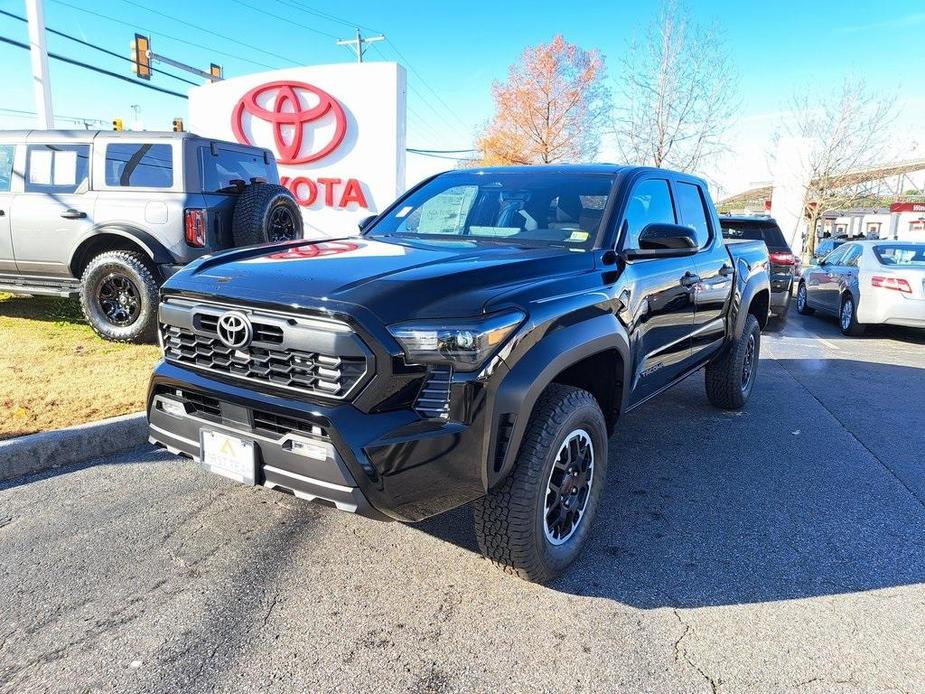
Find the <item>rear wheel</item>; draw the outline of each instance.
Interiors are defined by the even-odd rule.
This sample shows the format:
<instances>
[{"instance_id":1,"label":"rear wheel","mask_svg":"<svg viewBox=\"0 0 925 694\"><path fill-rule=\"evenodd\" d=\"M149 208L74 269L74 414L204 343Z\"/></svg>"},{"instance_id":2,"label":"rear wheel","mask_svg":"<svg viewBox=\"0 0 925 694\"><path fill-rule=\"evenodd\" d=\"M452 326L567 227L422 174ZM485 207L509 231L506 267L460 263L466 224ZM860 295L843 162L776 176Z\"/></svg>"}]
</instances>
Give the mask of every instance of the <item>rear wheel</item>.
<instances>
[{"instance_id":1,"label":"rear wheel","mask_svg":"<svg viewBox=\"0 0 925 694\"><path fill-rule=\"evenodd\" d=\"M705 372L705 384L707 396L711 404L722 409L731 410L741 409L750 395L756 375L760 353L760 342L761 332L759 323L754 315L748 314L741 337L735 339L725 352L707 365Z\"/></svg>"},{"instance_id":2,"label":"rear wheel","mask_svg":"<svg viewBox=\"0 0 925 694\"><path fill-rule=\"evenodd\" d=\"M847 336L862 336L865 332L866 326L857 322L856 304L852 295L846 294L842 299L839 314L839 324L841 332Z\"/></svg>"},{"instance_id":3,"label":"rear wheel","mask_svg":"<svg viewBox=\"0 0 925 694\"><path fill-rule=\"evenodd\" d=\"M810 315L814 313L814 309L809 306L807 300L807 291L805 283L802 280L798 288L796 303L798 313L802 315Z\"/></svg>"},{"instance_id":4,"label":"rear wheel","mask_svg":"<svg viewBox=\"0 0 925 694\"><path fill-rule=\"evenodd\" d=\"M482 553L506 572L534 582L543 583L555 578L578 556L587 538L605 484L607 464L607 437L604 417L594 397L586 391L569 386L551 385L540 398L532 415L513 470L503 482L474 504L476 536Z\"/></svg>"},{"instance_id":5,"label":"rear wheel","mask_svg":"<svg viewBox=\"0 0 925 694\"><path fill-rule=\"evenodd\" d=\"M110 251L99 255L92 259L83 272L80 291L81 308L87 320L95 332L105 339L120 342L153 342L156 335L156 320L158 301L158 283L155 277L155 271L146 257L141 253L126 251Z\"/></svg>"}]
</instances>

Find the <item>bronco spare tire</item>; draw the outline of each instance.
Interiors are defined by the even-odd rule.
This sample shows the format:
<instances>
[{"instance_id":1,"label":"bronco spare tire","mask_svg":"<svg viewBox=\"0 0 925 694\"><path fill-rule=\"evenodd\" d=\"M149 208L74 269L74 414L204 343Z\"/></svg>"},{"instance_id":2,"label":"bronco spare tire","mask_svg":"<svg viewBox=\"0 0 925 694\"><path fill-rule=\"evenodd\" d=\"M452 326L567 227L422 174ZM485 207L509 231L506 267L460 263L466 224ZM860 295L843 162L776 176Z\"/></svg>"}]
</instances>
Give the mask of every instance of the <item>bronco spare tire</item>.
<instances>
[{"instance_id":1,"label":"bronco spare tire","mask_svg":"<svg viewBox=\"0 0 925 694\"><path fill-rule=\"evenodd\" d=\"M232 236L235 247L298 239L303 237L303 223L299 208L293 195L282 185L264 183L254 183L244 187L235 206L232 223Z\"/></svg>"}]
</instances>

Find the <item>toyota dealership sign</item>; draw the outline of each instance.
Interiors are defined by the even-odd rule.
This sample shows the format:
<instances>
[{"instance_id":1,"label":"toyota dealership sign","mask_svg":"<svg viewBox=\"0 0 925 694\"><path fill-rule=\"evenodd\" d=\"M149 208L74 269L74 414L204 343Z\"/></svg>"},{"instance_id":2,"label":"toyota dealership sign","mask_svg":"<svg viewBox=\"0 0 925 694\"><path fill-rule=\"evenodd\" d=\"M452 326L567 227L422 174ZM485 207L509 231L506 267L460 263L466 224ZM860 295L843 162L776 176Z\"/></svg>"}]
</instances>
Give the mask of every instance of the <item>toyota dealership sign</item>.
<instances>
[{"instance_id":1,"label":"toyota dealership sign","mask_svg":"<svg viewBox=\"0 0 925 694\"><path fill-rule=\"evenodd\" d=\"M405 188L405 71L395 63L378 62L293 68L245 76L190 89L190 128L194 133L271 149L276 157L282 183L292 191L303 210L307 236L340 236L356 232L358 220L381 211Z\"/></svg>"}]
</instances>

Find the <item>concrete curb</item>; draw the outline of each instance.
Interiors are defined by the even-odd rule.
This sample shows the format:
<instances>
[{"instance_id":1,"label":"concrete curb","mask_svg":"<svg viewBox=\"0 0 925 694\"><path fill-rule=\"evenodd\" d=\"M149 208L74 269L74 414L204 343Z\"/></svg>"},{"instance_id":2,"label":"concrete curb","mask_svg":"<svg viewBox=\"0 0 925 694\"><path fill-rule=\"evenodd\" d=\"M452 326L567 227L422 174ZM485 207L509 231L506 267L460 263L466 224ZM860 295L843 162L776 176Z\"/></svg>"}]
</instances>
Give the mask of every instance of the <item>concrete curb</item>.
<instances>
[{"instance_id":1,"label":"concrete curb","mask_svg":"<svg viewBox=\"0 0 925 694\"><path fill-rule=\"evenodd\" d=\"M146 443L148 434L145 413L141 412L133 414L115 417L77 426L0 441L0 481L14 478L48 469L77 464L95 458L109 455L136 447Z\"/></svg>"}]
</instances>

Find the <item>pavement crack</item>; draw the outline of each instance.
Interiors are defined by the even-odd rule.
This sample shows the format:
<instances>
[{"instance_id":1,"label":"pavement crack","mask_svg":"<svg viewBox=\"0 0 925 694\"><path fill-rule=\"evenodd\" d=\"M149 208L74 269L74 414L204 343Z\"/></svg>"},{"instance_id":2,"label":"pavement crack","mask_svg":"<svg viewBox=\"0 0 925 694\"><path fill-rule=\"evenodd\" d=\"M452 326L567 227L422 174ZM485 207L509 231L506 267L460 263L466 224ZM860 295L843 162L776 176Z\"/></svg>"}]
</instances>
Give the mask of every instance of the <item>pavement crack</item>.
<instances>
[{"instance_id":1,"label":"pavement crack","mask_svg":"<svg viewBox=\"0 0 925 694\"><path fill-rule=\"evenodd\" d=\"M675 608L672 610L679 623L684 627L684 631L674 644L674 655L676 662L683 662L698 672L706 681L710 686L712 694L718 694L721 681L716 679L707 673L691 659L686 650L681 644L688 635L693 631L693 627L682 619L679 609Z\"/></svg>"},{"instance_id":2,"label":"pavement crack","mask_svg":"<svg viewBox=\"0 0 925 694\"><path fill-rule=\"evenodd\" d=\"M263 618L262 626L266 626L273 610L277 604L279 596L278 592L274 594L272 600Z\"/></svg>"}]
</instances>

